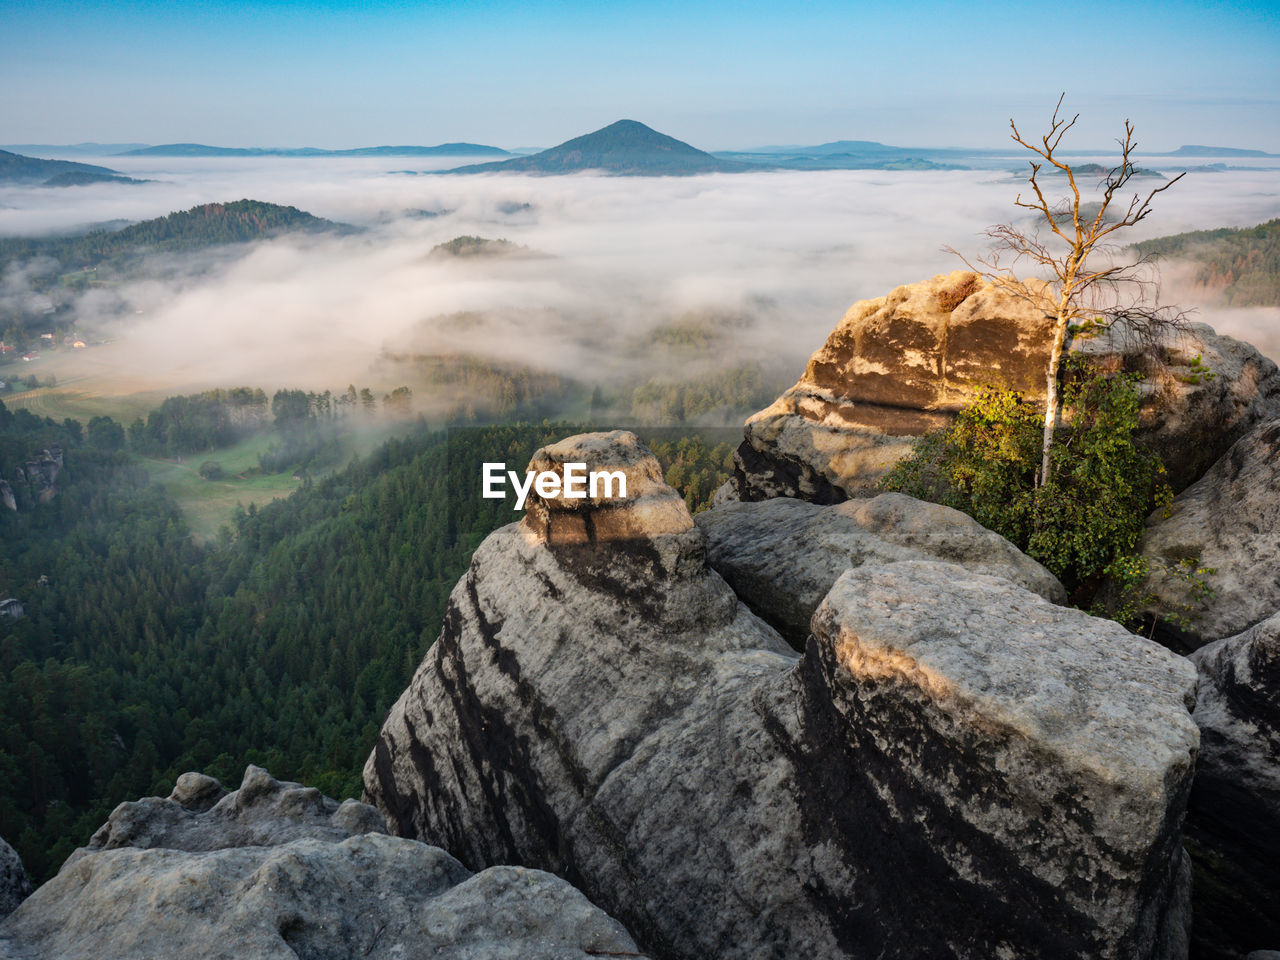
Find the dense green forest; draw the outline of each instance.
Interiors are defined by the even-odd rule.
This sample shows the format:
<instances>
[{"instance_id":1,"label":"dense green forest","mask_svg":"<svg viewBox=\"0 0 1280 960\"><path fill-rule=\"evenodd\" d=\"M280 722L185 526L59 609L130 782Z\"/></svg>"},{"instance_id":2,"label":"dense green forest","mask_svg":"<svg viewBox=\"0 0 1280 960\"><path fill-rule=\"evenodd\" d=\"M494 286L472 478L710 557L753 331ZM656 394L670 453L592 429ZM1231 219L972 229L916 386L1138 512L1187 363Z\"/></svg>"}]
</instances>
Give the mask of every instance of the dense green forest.
<instances>
[{"instance_id":1,"label":"dense green forest","mask_svg":"<svg viewBox=\"0 0 1280 960\"><path fill-rule=\"evenodd\" d=\"M101 417L86 432L74 421L58 423L0 409L0 472L11 477L17 464L56 446L65 463L48 503L18 489L18 510L0 509L0 594L21 600L26 616L0 622L0 834L13 842L36 878L45 879L121 800L166 793L183 770L198 769L235 783L249 761L337 796L358 795L360 770L382 718L437 634L448 594L485 534L519 517L507 502L480 498L480 463L491 459L523 464L537 447L583 429L571 424L489 426L440 432L422 430L260 509L240 512L214 544L195 544L176 508L121 448L121 427ZM665 433L649 439L692 510L704 505L727 474L732 445L720 438Z\"/></svg>"},{"instance_id":2,"label":"dense green forest","mask_svg":"<svg viewBox=\"0 0 1280 960\"><path fill-rule=\"evenodd\" d=\"M1222 294L1227 303L1237 306L1280 306L1280 218L1250 228L1227 228L1191 232L1145 241L1134 245L1141 254L1188 260L1196 266L1195 282Z\"/></svg>"}]
</instances>

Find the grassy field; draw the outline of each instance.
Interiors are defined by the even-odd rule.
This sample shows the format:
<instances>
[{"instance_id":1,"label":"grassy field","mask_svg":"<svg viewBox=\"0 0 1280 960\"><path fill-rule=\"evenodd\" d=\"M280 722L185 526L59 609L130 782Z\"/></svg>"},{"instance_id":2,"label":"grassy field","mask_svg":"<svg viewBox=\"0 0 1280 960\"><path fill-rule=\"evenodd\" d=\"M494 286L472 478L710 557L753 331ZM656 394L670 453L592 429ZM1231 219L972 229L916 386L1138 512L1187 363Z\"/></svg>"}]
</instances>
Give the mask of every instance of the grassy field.
<instances>
[{"instance_id":1,"label":"grassy field","mask_svg":"<svg viewBox=\"0 0 1280 960\"><path fill-rule=\"evenodd\" d=\"M125 426L140 417L144 419L149 411L157 407L164 398L163 394L140 393L116 395L98 394L70 387L44 387L33 390L22 390L0 395L0 399L9 410L25 409L39 416L52 418L59 421L69 418L78 420L85 424L95 416L108 416Z\"/></svg>"},{"instance_id":2,"label":"grassy field","mask_svg":"<svg viewBox=\"0 0 1280 960\"><path fill-rule=\"evenodd\" d=\"M140 457L153 480L161 485L181 508L195 538L206 541L212 539L223 525L229 525L236 506L260 505L276 498L288 496L300 483L289 472L269 475L242 475L258 467L258 454L265 450L271 438L264 433L249 438L231 447L184 457L182 461ZM198 468L205 460L213 460L222 466L225 475L220 480L207 480L199 475Z\"/></svg>"},{"instance_id":3,"label":"grassy field","mask_svg":"<svg viewBox=\"0 0 1280 960\"><path fill-rule=\"evenodd\" d=\"M34 375L46 382L52 375L58 386L0 392L0 398L9 410L25 409L34 414L60 421L70 418L87 425L94 416L109 416L126 427L136 419L145 419L167 396L196 389L190 386L177 389L146 375L120 373L121 357L111 361L112 346L83 351L57 350L37 364L25 365L10 361L0 365L0 379L9 380ZM153 480L161 485L182 510L195 538L206 541L215 537L222 526L230 524L236 506L260 505L289 494L301 484L290 471L271 475L257 474L258 458L274 437L270 434L258 434L228 448L185 456L182 460L138 456ZM404 431L406 425L392 421L360 422L343 439L343 453L333 466L343 465L354 455L364 455L390 435ZM200 476L197 469L204 460L215 460L222 468L224 476L212 482Z\"/></svg>"}]
</instances>

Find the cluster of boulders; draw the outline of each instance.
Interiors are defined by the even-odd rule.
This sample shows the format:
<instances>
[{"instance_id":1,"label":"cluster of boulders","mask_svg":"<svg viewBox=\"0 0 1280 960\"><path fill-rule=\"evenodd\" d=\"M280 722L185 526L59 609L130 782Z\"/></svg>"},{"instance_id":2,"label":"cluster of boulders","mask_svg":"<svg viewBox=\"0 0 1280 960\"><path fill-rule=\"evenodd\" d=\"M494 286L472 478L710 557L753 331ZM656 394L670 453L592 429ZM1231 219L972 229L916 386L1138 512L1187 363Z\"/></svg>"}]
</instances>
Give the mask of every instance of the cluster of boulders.
<instances>
[{"instance_id":1,"label":"cluster of boulders","mask_svg":"<svg viewBox=\"0 0 1280 960\"><path fill-rule=\"evenodd\" d=\"M1045 570L956 512L896 496L833 508L790 503L712 511L696 526L674 492L654 480L658 465L630 433L574 437L534 455L542 471L571 462L627 471L629 497L594 509L558 499L535 501L523 520L489 536L451 598L442 635L387 719L365 771L366 794L397 832L443 846L473 869L513 861L561 874L626 925L645 948L662 957L1180 957L1186 955L1191 872L1180 839L1199 732L1192 721L1196 670L1189 661L1114 624L1059 605L1062 589ZM797 618L813 614L801 654L759 617L751 588L769 581L757 609L798 641ZM786 521L809 532L820 558L782 546ZM805 592L791 603L780 596L793 577ZM764 533L744 532L756 508Z\"/></svg>"},{"instance_id":2,"label":"cluster of boulders","mask_svg":"<svg viewBox=\"0 0 1280 960\"><path fill-rule=\"evenodd\" d=\"M1275 960L1280 925L1280 371L1251 348L1199 326L1135 346L1118 331L1076 344L1105 363L1146 372L1142 435L1168 459L1179 497L1147 523L1147 637L1066 606L1062 584L1011 544L953 509L873 490L883 471L993 381L1039 397L1046 344L1039 315L962 271L855 305L791 390L748 423L733 482L711 509L692 517L646 448L629 432L580 435L536 451L529 469L562 474L570 462L626 475L625 497L530 497L523 519L488 536L452 594L441 634L385 722L364 770L365 804L336 802L251 768L236 793L201 775L185 775L169 798L122 805L82 851L0 925L0 956L563 957L648 955L669 960L1081 958ZM5 849L0 844L0 916L6 901Z\"/></svg>"},{"instance_id":3,"label":"cluster of boulders","mask_svg":"<svg viewBox=\"0 0 1280 960\"><path fill-rule=\"evenodd\" d=\"M414 840L388 836L377 810L352 800L340 804L298 784L278 781L251 765L237 791L228 792L214 779L193 773L182 776L170 796L120 805L90 842L0 924L0 959L149 960L156 958L279 958L283 960L429 957L453 960L583 960L593 956L642 956L625 930L560 878L520 866L500 866L474 874L445 851Z\"/></svg>"},{"instance_id":4,"label":"cluster of boulders","mask_svg":"<svg viewBox=\"0 0 1280 960\"><path fill-rule=\"evenodd\" d=\"M584 435L537 452L531 470L577 461L634 475L636 495L621 504L533 499L525 520L489 537L453 595L441 638L388 718L365 770L366 794L397 832L443 845L473 868L513 861L558 872L625 923L646 948L663 957L1238 957L1280 946L1280 746L1280 371L1251 347L1198 325L1142 340L1120 328L1074 344L1103 366L1144 372L1141 439L1162 454L1179 497L1148 522L1145 615L1156 641L1063 606L1062 585L1009 543L954 510L874 490L885 469L994 382L1042 399L1046 347L1042 317L969 274L954 273L854 306L792 390L748 422L734 481L709 510L689 519L630 434Z\"/></svg>"}]
</instances>

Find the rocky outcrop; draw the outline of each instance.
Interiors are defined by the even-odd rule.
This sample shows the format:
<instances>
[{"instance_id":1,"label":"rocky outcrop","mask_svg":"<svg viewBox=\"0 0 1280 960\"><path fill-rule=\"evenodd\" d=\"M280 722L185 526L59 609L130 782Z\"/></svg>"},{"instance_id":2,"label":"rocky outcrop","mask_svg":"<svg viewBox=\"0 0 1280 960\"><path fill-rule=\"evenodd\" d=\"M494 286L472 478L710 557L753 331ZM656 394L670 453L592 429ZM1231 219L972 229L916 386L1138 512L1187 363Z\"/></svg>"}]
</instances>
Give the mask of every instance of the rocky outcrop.
<instances>
[{"instance_id":1,"label":"rocky outcrop","mask_svg":"<svg viewBox=\"0 0 1280 960\"><path fill-rule=\"evenodd\" d=\"M1194 717L1201 730L1202 744L1188 812L1186 842L1195 864L1195 931L1198 957L1232 960L1243 952L1280 946L1280 776L1280 617L1279 613L1238 636L1215 642L1191 655L1201 675Z\"/></svg>"},{"instance_id":2,"label":"rocky outcrop","mask_svg":"<svg viewBox=\"0 0 1280 960\"><path fill-rule=\"evenodd\" d=\"M154 797L120 804L92 837L87 847L73 855L73 859L94 851L129 847L139 849L162 847L195 852L242 846L277 846L308 837L333 843L357 835L386 831L383 819L370 806L351 800L340 804L314 789L275 780L264 769L250 765L237 792L227 792L216 779L197 773L182 774L168 798Z\"/></svg>"},{"instance_id":3,"label":"rocky outcrop","mask_svg":"<svg viewBox=\"0 0 1280 960\"><path fill-rule=\"evenodd\" d=\"M14 480L18 486L18 491L6 480L0 480L0 505L11 510L19 510L19 491L24 504L48 502L57 494L56 483L64 464L63 451L58 447L52 447L42 451L32 459L19 463L14 470Z\"/></svg>"},{"instance_id":4,"label":"rocky outcrop","mask_svg":"<svg viewBox=\"0 0 1280 960\"><path fill-rule=\"evenodd\" d=\"M932 559L954 562L976 572L1005 577L1057 604L1065 602L1065 590L1052 574L1004 539L957 510L894 493L825 506L784 498L752 503L727 503L696 515L695 522L706 535L708 561L751 609L781 633L793 647L803 651L814 611L841 574L850 567Z\"/></svg>"},{"instance_id":5,"label":"rocky outcrop","mask_svg":"<svg viewBox=\"0 0 1280 960\"><path fill-rule=\"evenodd\" d=\"M1200 480L1177 496L1168 511L1157 511L1150 518L1137 550L1150 566L1147 578L1137 589L1140 595L1151 599L1141 610L1155 625L1157 636L1174 648L1185 651L1239 633L1280 610L1280 419L1260 425L1239 441ZM1186 570L1205 570L1193 581L1184 574Z\"/></svg>"},{"instance_id":6,"label":"rocky outcrop","mask_svg":"<svg viewBox=\"0 0 1280 960\"><path fill-rule=\"evenodd\" d=\"M1189 873L1178 840L1198 734L1189 714L1195 679L1191 663L1114 625L1050 603L1012 582L941 562L898 562L844 572L813 619L813 638L801 657L747 609L705 561L704 535L656 480L635 498L585 511L546 499L484 541L451 597L442 633L389 715L365 769L366 798L382 810L397 833L445 846L472 869L513 862L558 872L624 922L645 948L662 958L1168 958L1185 956ZM546 469L573 460L656 477L656 466L629 435L574 437L534 456Z\"/></svg>"},{"instance_id":7,"label":"rocky outcrop","mask_svg":"<svg viewBox=\"0 0 1280 960\"><path fill-rule=\"evenodd\" d=\"M761 500L785 495L827 504L870 490L887 469L911 450L912 438L949 423L954 414L972 403L978 389L990 385L1016 390L1042 403L1050 339L1040 310L963 270L898 288L885 297L855 303L808 364L801 380L768 408L750 417L736 459L736 482L741 500ZM1280 370L1250 346L1197 323L1148 343L1121 327L1099 338L1078 338L1072 347L1112 368L1139 369L1145 374L1142 435L1165 459L1175 491L1194 481L1241 435L1260 420L1280 415Z\"/></svg>"},{"instance_id":8,"label":"rocky outcrop","mask_svg":"<svg viewBox=\"0 0 1280 960\"><path fill-rule=\"evenodd\" d=\"M4 839L0 837L0 921L11 913L31 894L31 884L21 860L17 853Z\"/></svg>"},{"instance_id":9,"label":"rocky outcrop","mask_svg":"<svg viewBox=\"0 0 1280 960\"><path fill-rule=\"evenodd\" d=\"M277 782L259 768L250 767L239 790L229 794L212 778L186 773L170 796L121 805L95 838L0 926L0 958L15 960L56 957L60 960L152 960L156 957L302 960L412 957L580 960L593 956L639 956L629 934L565 882L545 873L518 867L497 867L474 875L443 850L385 834L378 812L353 800L340 804L298 784Z\"/></svg>"}]
</instances>

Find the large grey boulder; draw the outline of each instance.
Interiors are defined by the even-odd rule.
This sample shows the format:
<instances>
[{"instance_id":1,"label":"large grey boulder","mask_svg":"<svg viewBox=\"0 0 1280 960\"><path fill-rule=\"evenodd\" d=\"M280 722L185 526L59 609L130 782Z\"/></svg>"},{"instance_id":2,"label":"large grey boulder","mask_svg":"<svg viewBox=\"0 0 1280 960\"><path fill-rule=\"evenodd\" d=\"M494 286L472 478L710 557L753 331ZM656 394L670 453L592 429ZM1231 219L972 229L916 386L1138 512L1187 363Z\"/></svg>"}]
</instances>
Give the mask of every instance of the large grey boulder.
<instances>
[{"instance_id":1,"label":"large grey boulder","mask_svg":"<svg viewBox=\"0 0 1280 960\"><path fill-rule=\"evenodd\" d=\"M1241 632L1280 611L1280 421L1264 422L1240 440L1197 482L1176 497L1167 513L1159 510L1150 517L1137 551L1150 565L1146 580L1138 588L1140 595L1151 598L1140 610L1156 623L1159 636L1176 649L1188 650ZM1196 588L1194 582L1176 575L1185 560L1206 571L1197 578L1207 591Z\"/></svg>"},{"instance_id":2,"label":"large grey boulder","mask_svg":"<svg viewBox=\"0 0 1280 960\"><path fill-rule=\"evenodd\" d=\"M784 636L796 648L803 651L814 611L840 575L848 568L901 561L936 559L957 563L972 571L1005 577L1057 604L1065 602L1065 589L1051 573L1007 541L957 510L894 493L823 506L788 498L756 502L725 503L697 515L694 520L706 536L708 564L728 582L740 599Z\"/></svg>"},{"instance_id":3,"label":"large grey boulder","mask_svg":"<svg viewBox=\"0 0 1280 960\"><path fill-rule=\"evenodd\" d=\"M21 860L17 853L4 839L0 837L0 921L9 915L31 892L31 884Z\"/></svg>"},{"instance_id":4,"label":"large grey boulder","mask_svg":"<svg viewBox=\"0 0 1280 960\"><path fill-rule=\"evenodd\" d=\"M1195 679L1191 663L1110 623L1052 604L1017 584L942 562L899 562L844 572L813 621L814 637L801 657L744 606L705 561L704 539L673 492L653 481L638 498L585 509L550 498L486 539L451 596L442 634L391 711L365 768L365 793L398 833L447 847L472 869L512 862L557 872L625 923L645 949L662 958L1170 958L1185 957L1189 874L1179 838L1198 734L1189 714ZM616 463L652 479L658 467L628 435L573 437L534 456L544 469L579 460L598 470Z\"/></svg>"},{"instance_id":5,"label":"large grey boulder","mask_svg":"<svg viewBox=\"0 0 1280 960\"><path fill-rule=\"evenodd\" d=\"M1043 403L1051 334L1036 306L967 272L957 271L894 289L888 296L856 302L811 359L799 381L767 408L749 418L736 458L735 483L741 500L761 500L785 495L828 504L870 491L892 465L912 451L914 437L946 425L988 385L1016 390L1032 401ZM1249 344L1218 334L1202 323L1144 338L1122 324L1100 337L1075 339L1071 349L1112 368L1144 372L1141 436L1165 459L1175 491L1195 481L1238 438L1260 420L1280 416L1280 370Z\"/></svg>"},{"instance_id":6,"label":"large grey boulder","mask_svg":"<svg viewBox=\"0 0 1280 960\"><path fill-rule=\"evenodd\" d=\"M251 766L239 791L228 794L211 778L185 774L170 799L153 798L118 808L90 847L80 851L0 926L0 959L151 960L158 958L321 960L428 957L456 960L585 960L589 956L639 955L628 933L568 884L552 875L520 867L496 867L475 875L443 850L385 834L378 812L353 800L341 805L297 784L278 782Z\"/></svg>"},{"instance_id":7,"label":"large grey boulder","mask_svg":"<svg viewBox=\"0 0 1280 960\"><path fill-rule=\"evenodd\" d=\"M1189 805L1185 840L1195 866L1195 936L1199 956L1225 960L1245 952L1280 946L1280 612L1242 634L1205 646L1192 655L1201 676L1194 717L1201 730L1201 749Z\"/></svg>"}]
</instances>

